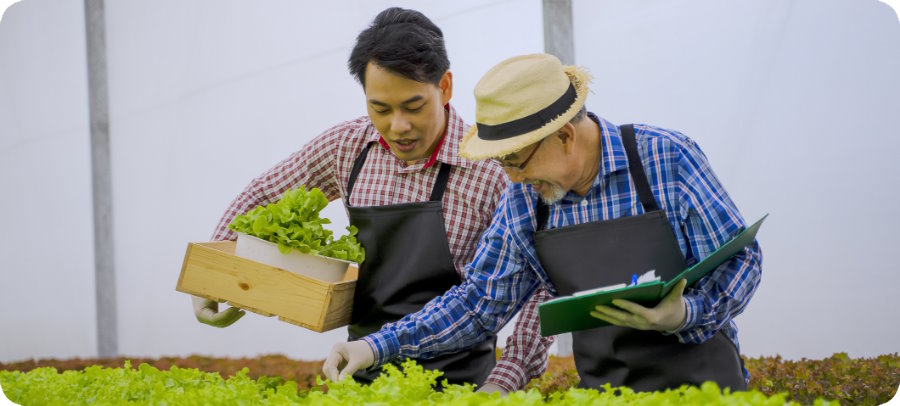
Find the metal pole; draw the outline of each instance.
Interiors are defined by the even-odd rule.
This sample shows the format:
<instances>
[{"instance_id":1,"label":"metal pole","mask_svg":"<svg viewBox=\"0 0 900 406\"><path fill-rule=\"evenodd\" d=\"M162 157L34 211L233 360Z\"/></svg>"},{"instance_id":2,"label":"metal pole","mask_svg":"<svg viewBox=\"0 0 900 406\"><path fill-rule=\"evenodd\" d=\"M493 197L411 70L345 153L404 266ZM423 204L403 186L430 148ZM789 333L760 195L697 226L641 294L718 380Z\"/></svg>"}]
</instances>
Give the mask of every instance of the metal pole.
<instances>
[{"instance_id":1,"label":"metal pole","mask_svg":"<svg viewBox=\"0 0 900 406\"><path fill-rule=\"evenodd\" d=\"M543 0L543 16L544 44L545 52L557 56L563 64L571 65L575 63L575 59L573 29L572 4L571 0Z\"/></svg>"},{"instance_id":2,"label":"metal pole","mask_svg":"<svg viewBox=\"0 0 900 406\"><path fill-rule=\"evenodd\" d=\"M84 0L85 16L91 146L92 181L94 227L95 283L96 303L98 356L103 357L112 357L118 354L116 294L114 259L112 195L110 153L106 48L105 35L105 9L104 0Z\"/></svg>"},{"instance_id":3,"label":"metal pole","mask_svg":"<svg viewBox=\"0 0 900 406\"><path fill-rule=\"evenodd\" d=\"M543 16L544 44L545 52L557 56L563 64L570 65L575 64L575 59L572 17L572 0L543 0ZM572 336L568 333L556 335L557 349L557 356L567 356L572 355Z\"/></svg>"}]
</instances>

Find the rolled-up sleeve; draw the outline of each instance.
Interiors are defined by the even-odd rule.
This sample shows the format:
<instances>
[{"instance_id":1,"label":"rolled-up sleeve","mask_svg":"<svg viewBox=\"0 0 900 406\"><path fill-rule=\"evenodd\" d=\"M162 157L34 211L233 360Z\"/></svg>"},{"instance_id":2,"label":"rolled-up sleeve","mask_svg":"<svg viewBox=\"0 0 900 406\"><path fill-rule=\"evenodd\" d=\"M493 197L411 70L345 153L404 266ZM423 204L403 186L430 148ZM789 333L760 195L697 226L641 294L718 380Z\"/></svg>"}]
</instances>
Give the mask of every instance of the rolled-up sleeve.
<instances>
[{"instance_id":1,"label":"rolled-up sleeve","mask_svg":"<svg viewBox=\"0 0 900 406\"><path fill-rule=\"evenodd\" d=\"M553 297L545 287L541 287L533 294L520 311L513 332L508 338L501 356L485 383L493 383L509 391L522 390L530 380L543 374L547 368L549 349L554 341L553 337L541 337L538 310L538 305Z\"/></svg>"}]
</instances>

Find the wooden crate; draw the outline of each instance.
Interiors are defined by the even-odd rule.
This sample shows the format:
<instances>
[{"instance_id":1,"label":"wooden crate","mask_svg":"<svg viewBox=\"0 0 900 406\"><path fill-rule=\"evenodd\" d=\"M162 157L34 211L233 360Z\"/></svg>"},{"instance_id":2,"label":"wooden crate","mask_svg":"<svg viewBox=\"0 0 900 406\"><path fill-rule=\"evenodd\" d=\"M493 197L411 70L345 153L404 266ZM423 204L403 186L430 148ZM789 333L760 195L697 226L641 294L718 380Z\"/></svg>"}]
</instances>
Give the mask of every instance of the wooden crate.
<instances>
[{"instance_id":1,"label":"wooden crate","mask_svg":"<svg viewBox=\"0 0 900 406\"><path fill-rule=\"evenodd\" d=\"M350 267L343 282L331 283L287 271L234 255L235 241L230 241L188 243L181 273L176 287L177 291L229 304L265 316L277 316L281 320L318 332L324 332L350 323L354 290L358 272L355 266Z\"/></svg>"}]
</instances>

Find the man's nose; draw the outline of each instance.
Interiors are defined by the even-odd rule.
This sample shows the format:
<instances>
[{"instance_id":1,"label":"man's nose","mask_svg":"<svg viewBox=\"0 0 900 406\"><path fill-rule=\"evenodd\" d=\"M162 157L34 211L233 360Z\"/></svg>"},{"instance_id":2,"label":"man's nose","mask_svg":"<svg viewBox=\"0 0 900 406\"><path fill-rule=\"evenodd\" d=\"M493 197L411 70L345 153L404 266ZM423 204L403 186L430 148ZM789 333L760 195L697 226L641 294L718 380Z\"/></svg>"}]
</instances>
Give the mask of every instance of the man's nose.
<instances>
[{"instance_id":1,"label":"man's nose","mask_svg":"<svg viewBox=\"0 0 900 406\"><path fill-rule=\"evenodd\" d=\"M411 124L410 122L403 113L398 112L393 115L391 125L391 130L396 133L403 133L408 132L411 128Z\"/></svg>"}]
</instances>

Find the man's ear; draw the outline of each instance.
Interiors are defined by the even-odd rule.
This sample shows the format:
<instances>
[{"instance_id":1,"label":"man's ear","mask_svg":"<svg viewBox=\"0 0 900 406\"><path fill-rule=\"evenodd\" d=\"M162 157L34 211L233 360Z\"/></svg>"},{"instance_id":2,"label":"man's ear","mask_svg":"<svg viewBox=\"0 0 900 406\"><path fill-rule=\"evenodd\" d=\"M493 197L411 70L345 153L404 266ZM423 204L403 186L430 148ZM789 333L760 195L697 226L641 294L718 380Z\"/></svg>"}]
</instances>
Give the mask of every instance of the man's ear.
<instances>
[{"instance_id":1,"label":"man's ear","mask_svg":"<svg viewBox=\"0 0 900 406\"><path fill-rule=\"evenodd\" d=\"M442 105L446 105L449 101L451 99L453 87L452 78L452 73L448 69L442 76L439 83L439 87L441 90L441 99Z\"/></svg>"},{"instance_id":2,"label":"man's ear","mask_svg":"<svg viewBox=\"0 0 900 406\"><path fill-rule=\"evenodd\" d=\"M567 123L557 131L556 135L560 140L566 150L567 154L574 151L575 145L575 140L577 136L577 132L576 129L572 123Z\"/></svg>"}]
</instances>

